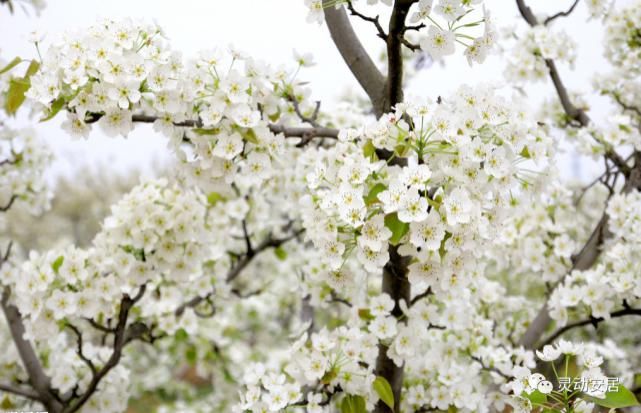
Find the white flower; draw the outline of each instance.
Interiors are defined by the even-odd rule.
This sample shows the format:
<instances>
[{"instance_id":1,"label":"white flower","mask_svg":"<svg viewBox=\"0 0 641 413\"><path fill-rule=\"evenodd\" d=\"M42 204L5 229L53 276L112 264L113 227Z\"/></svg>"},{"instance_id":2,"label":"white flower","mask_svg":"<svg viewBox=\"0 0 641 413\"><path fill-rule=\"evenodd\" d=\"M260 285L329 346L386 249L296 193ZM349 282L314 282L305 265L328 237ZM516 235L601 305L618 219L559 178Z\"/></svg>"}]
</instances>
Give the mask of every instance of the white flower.
<instances>
[{"instance_id":1,"label":"white flower","mask_svg":"<svg viewBox=\"0 0 641 413\"><path fill-rule=\"evenodd\" d=\"M106 112L104 116L100 119L99 123L106 135L113 137L120 135L125 136L133 129L131 112L124 110L113 109Z\"/></svg>"},{"instance_id":2,"label":"white flower","mask_svg":"<svg viewBox=\"0 0 641 413\"><path fill-rule=\"evenodd\" d=\"M555 360L561 355L561 351L552 345L545 345L542 350L544 350L542 352L536 349L536 353L537 357L543 361L545 361L550 362Z\"/></svg>"},{"instance_id":3,"label":"white flower","mask_svg":"<svg viewBox=\"0 0 641 413\"><path fill-rule=\"evenodd\" d=\"M385 317L379 316L374 319L368 326L368 330L378 338L382 340L383 339L390 338L396 335L397 329L397 320L393 317Z\"/></svg>"},{"instance_id":4,"label":"white flower","mask_svg":"<svg viewBox=\"0 0 641 413\"><path fill-rule=\"evenodd\" d=\"M68 112L67 115L67 119L62 124L62 128L68 132L75 137L80 137L87 138L91 129L89 125L84 122L75 114Z\"/></svg>"},{"instance_id":5,"label":"white flower","mask_svg":"<svg viewBox=\"0 0 641 413\"><path fill-rule=\"evenodd\" d=\"M441 30L434 26L430 26L427 37L420 40L419 44L424 51L428 52L435 61L443 56L453 54L455 50L455 36L454 32Z\"/></svg>"},{"instance_id":6,"label":"white flower","mask_svg":"<svg viewBox=\"0 0 641 413\"><path fill-rule=\"evenodd\" d=\"M371 314L375 316L388 316L394 307L394 302L387 293L383 293L373 298L372 297L370 302L369 307Z\"/></svg>"},{"instance_id":7,"label":"white flower","mask_svg":"<svg viewBox=\"0 0 641 413\"><path fill-rule=\"evenodd\" d=\"M455 21L459 17L464 13L465 13L465 9L461 5L461 0L440 0L438 4L435 8L436 12L445 18L449 22Z\"/></svg>"},{"instance_id":8,"label":"white flower","mask_svg":"<svg viewBox=\"0 0 641 413\"><path fill-rule=\"evenodd\" d=\"M139 90L138 91L139 86L138 82L130 81L123 84L116 85L112 85L108 90L108 95L111 100L116 101L121 109L129 109L130 102L132 103L136 103L141 99L141 94Z\"/></svg>"},{"instance_id":9,"label":"white flower","mask_svg":"<svg viewBox=\"0 0 641 413\"><path fill-rule=\"evenodd\" d=\"M237 155L242 152L243 148L243 140L239 133L234 133L230 135L220 135L213 150L213 155L221 157L227 159L233 159Z\"/></svg>"},{"instance_id":10,"label":"white flower","mask_svg":"<svg viewBox=\"0 0 641 413\"><path fill-rule=\"evenodd\" d=\"M366 221L360 229L360 236L358 240L359 245L367 247L375 251L379 251L382 248L387 245L386 241L391 237L392 233L384 224L384 215L378 214Z\"/></svg>"},{"instance_id":11,"label":"white flower","mask_svg":"<svg viewBox=\"0 0 641 413\"><path fill-rule=\"evenodd\" d=\"M426 220L418 222L412 222L410 225L410 241L414 246L429 249L427 250L436 251L440 248L442 239L445 235L445 229L438 213L433 210L428 216Z\"/></svg>"},{"instance_id":12,"label":"white flower","mask_svg":"<svg viewBox=\"0 0 641 413\"><path fill-rule=\"evenodd\" d=\"M310 53L300 53L293 49L293 53L295 61L302 67L310 67L315 65L314 58L313 60L313 55Z\"/></svg>"},{"instance_id":13,"label":"white flower","mask_svg":"<svg viewBox=\"0 0 641 413\"><path fill-rule=\"evenodd\" d=\"M445 209L447 222L450 225L464 224L470 222L472 209L472 203L466 190L461 188L457 188L445 197L443 204Z\"/></svg>"},{"instance_id":14,"label":"white flower","mask_svg":"<svg viewBox=\"0 0 641 413\"><path fill-rule=\"evenodd\" d=\"M428 215L427 210L428 204L426 199L420 196L417 189L413 188L408 191L402 198L398 210L398 219L402 222L410 223L411 222L417 222L425 220Z\"/></svg>"},{"instance_id":15,"label":"white flower","mask_svg":"<svg viewBox=\"0 0 641 413\"><path fill-rule=\"evenodd\" d=\"M389 259L389 255L387 249L382 249L374 250L366 246L359 246L357 252L357 256L358 260L362 263L366 271L371 273L375 273L380 272Z\"/></svg>"},{"instance_id":16,"label":"white flower","mask_svg":"<svg viewBox=\"0 0 641 413\"><path fill-rule=\"evenodd\" d=\"M75 313L76 309L76 298L74 294L61 291L62 290L55 290L51 296L47 300L46 306L54 312L54 317L58 320Z\"/></svg>"},{"instance_id":17,"label":"white flower","mask_svg":"<svg viewBox=\"0 0 641 413\"><path fill-rule=\"evenodd\" d=\"M304 374L307 379L311 381L317 380L323 377L329 365L328 359L324 356L320 354L314 353L308 360L307 358L304 368Z\"/></svg>"},{"instance_id":18,"label":"white flower","mask_svg":"<svg viewBox=\"0 0 641 413\"><path fill-rule=\"evenodd\" d=\"M323 259L329 264L332 269L336 269L340 268L343 259L342 255L345 250L345 246L343 243L332 240L323 241L319 247L323 255Z\"/></svg>"},{"instance_id":19,"label":"white flower","mask_svg":"<svg viewBox=\"0 0 641 413\"><path fill-rule=\"evenodd\" d=\"M389 187L389 188L379 193L377 197L383 204L383 209L386 214L397 211L399 208L406 192L407 188L403 186L400 182L393 181Z\"/></svg>"},{"instance_id":20,"label":"white flower","mask_svg":"<svg viewBox=\"0 0 641 413\"><path fill-rule=\"evenodd\" d=\"M419 0L418 5L418 11L412 14L410 18L410 23L417 23L422 20L427 18L430 14L432 8L433 0Z\"/></svg>"}]
</instances>

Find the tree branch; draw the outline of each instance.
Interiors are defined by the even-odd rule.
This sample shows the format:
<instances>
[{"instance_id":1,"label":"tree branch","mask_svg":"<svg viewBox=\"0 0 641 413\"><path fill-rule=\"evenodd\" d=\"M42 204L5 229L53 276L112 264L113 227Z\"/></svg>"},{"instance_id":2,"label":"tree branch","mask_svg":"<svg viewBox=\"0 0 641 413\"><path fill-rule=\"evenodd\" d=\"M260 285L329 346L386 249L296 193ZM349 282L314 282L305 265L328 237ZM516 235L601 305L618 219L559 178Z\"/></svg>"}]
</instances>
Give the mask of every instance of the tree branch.
<instances>
[{"instance_id":1,"label":"tree branch","mask_svg":"<svg viewBox=\"0 0 641 413\"><path fill-rule=\"evenodd\" d=\"M580 0L575 0L571 7L568 10L559 12L553 15L546 18L543 23L545 25L549 24L551 22L556 19L560 17L565 17L569 15L573 12L575 8L578 4Z\"/></svg>"},{"instance_id":2,"label":"tree branch","mask_svg":"<svg viewBox=\"0 0 641 413\"><path fill-rule=\"evenodd\" d=\"M9 393L35 401L41 402L40 398L38 393L31 389L16 387L12 385L3 383L0 382L0 391L3 392Z\"/></svg>"},{"instance_id":3,"label":"tree branch","mask_svg":"<svg viewBox=\"0 0 641 413\"><path fill-rule=\"evenodd\" d=\"M411 299L409 307L410 306L411 307L412 306L424 298L430 296L432 293L431 287L428 287L424 292L417 295L415 297Z\"/></svg>"},{"instance_id":4,"label":"tree branch","mask_svg":"<svg viewBox=\"0 0 641 413\"><path fill-rule=\"evenodd\" d=\"M269 128L271 132L277 134L281 133L287 138L325 138L338 139L339 130L335 128L323 127L289 127L279 124L269 124ZM141 114L135 114L131 116L133 122L144 123L152 123L159 119L157 116ZM201 120L186 120L179 122L174 122L173 125L180 127L199 128L203 126ZM94 112L91 118L85 122L89 124L97 122L103 115Z\"/></svg>"},{"instance_id":5,"label":"tree branch","mask_svg":"<svg viewBox=\"0 0 641 413\"><path fill-rule=\"evenodd\" d=\"M402 45L404 44L405 22L410 8L416 0L395 0L389 23L389 27L387 41L387 55L388 67L386 91L388 99L385 111L389 112L395 105L403 100L403 75L404 69L402 53Z\"/></svg>"},{"instance_id":6,"label":"tree branch","mask_svg":"<svg viewBox=\"0 0 641 413\"><path fill-rule=\"evenodd\" d=\"M13 194L7 204L1 207L0 208L0 212L5 212L9 210L17 199L18 197L17 195Z\"/></svg>"},{"instance_id":7,"label":"tree branch","mask_svg":"<svg viewBox=\"0 0 641 413\"><path fill-rule=\"evenodd\" d=\"M73 331L76 337L77 343L77 348L76 352L79 357L89 368L94 377L97 373L96 368L92 360L87 357L84 353L83 348L83 339L82 334L79 329L72 324L67 322L66 327Z\"/></svg>"},{"instance_id":8,"label":"tree branch","mask_svg":"<svg viewBox=\"0 0 641 413\"><path fill-rule=\"evenodd\" d=\"M251 257L255 253L251 242L249 233L248 233L246 221L244 218L242 221L242 228L245 242L246 246L246 255L250 255Z\"/></svg>"},{"instance_id":9,"label":"tree branch","mask_svg":"<svg viewBox=\"0 0 641 413\"><path fill-rule=\"evenodd\" d=\"M296 97L292 95L288 95L287 98L292 104L296 113L301 120L302 121L311 125L314 127L320 127L317 121L318 116L320 108L320 101L316 101L315 109L311 117L305 116L300 109L299 103Z\"/></svg>"},{"instance_id":10,"label":"tree branch","mask_svg":"<svg viewBox=\"0 0 641 413\"><path fill-rule=\"evenodd\" d=\"M80 410L83 406L96 391L101 381L120 361L122 355L122 351L127 341L127 324L130 311L135 304L141 299L146 290L146 285L142 285L136 295L132 298L128 295L124 295L122 299L118 316L118 322L115 328L115 332L111 355L105 364L94 374L86 390L65 409L63 413L72 413Z\"/></svg>"},{"instance_id":11,"label":"tree branch","mask_svg":"<svg viewBox=\"0 0 641 413\"><path fill-rule=\"evenodd\" d=\"M404 315L400 306L400 301L410 302L411 292L407 274L409 261L408 257L402 257L398 252L396 247L390 246L389 250L390 256L390 260L385 266L383 271L382 292L387 293L394 300L395 304L391 314L398 319ZM401 400L402 385L404 378L404 366L398 367L387 355L389 347L381 342L378 346L378 354L376 362L376 375L384 377L390 384L394 396L394 400ZM379 401L376 406L374 411L377 413L394 413L384 402ZM401 410L394 410L398 412Z\"/></svg>"},{"instance_id":12,"label":"tree branch","mask_svg":"<svg viewBox=\"0 0 641 413\"><path fill-rule=\"evenodd\" d=\"M229 271L226 278L227 283L231 282L241 274L244 268L248 266L256 255L269 248L277 248L290 240L300 235L305 230L298 230L289 236L279 239L275 239L269 236L253 249L253 254L244 254ZM180 317L187 308L194 308L204 301L209 300L213 294L213 291L204 296L197 296L182 304L174 311L175 317Z\"/></svg>"},{"instance_id":13,"label":"tree branch","mask_svg":"<svg viewBox=\"0 0 641 413\"><path fill-rule=\"evenodd\" d=\"M370 17L363 14L357 11L353 6L352 1L347 1L347 7L350 12L350 14L358 17L367 22L373 23L377 30L377 36L384 40L387 40L387 35L384 30L380 23L378 14L376 17Z\"/></svg>"},{"instance_id":14,"label":"tree branch","mask_svg":"<svg viewBox=\"0 0 641 413\"><path fill-rule=\"evenodd\" d=\"M550 344L556 340L559 337L570 330L590 324L597 328L598 324L606 320L602 317L591 317L588 319L582 320L571 323L561 328L554 332L551 336L546 339L539 345L539 349L546 345ZM611 318L615 318L622 317L630 315L634 315L641 316L641 309L629 308L624 308L624 309L614 312L610 314Z\"/></svg>"},{"instance_id":15,"label":"tree branch","mask_svg":"<svg viewBox=\"0 0 641 413\"><path fill-rule=\"evenodd\" d=\"M39 399L50 412L57 413L61 412L62 406L55 398L52 392L50 378L46 375L31 343L24 338L25 330L21 315L18 310L14 305L9 304L9 298L11 293L9 287L5 287L2 296L0 303L7 321L13 341L18 351L20 358L29 378L29 381Z\"/></svg>"},{"instance_id":16,"label":"tree branch","mask_svg":"<svg viewBox=\"0 0 641 413\"><path fill-rule=\"evenodd\" d=\"M395 0L389 23L387 42L387 54L388 72L385 92L386 96L384 108L384 112L390 112L395 105L403 100L403 73L404 69L402 51L405 28L405 22L410 9L417 0ZM391 314L398 319L403 315L400 304L403 300L408 306L411 301L411 290L407 275L409 262L408 257L402 257L398 252L396 247L390 245L388 250L390 258L383 269L382 292L389 294L396 304ZM383 377L389 382L395 400L401 400L401 395L404 376L404 366L398 366L387 355L389 348L386 344L380 343L378 347L378 354L376 362L376 374ZM399 412L397 403L394 410L390 409L384 402L380 401L375 406L375 413ZM376 153L383 159L388 159L392 154L379 148ZM408 160L400 158L395 162L400 165L406 164Z\"/></svg>"},{"instance_id":17,"label":"tree branch","mask_svg":"<svg viewBox=\"0 0 641 413\"><path fill-rule=\"evenodd\" d=\"M332 4L332 0L323 0L325 20L332 39L341 55L354 76L368 96L373 106L376 117L380 117L385 111L385 108L389 106L386 102L385 89L385 79L362 45L353 29L346 12L343 7L337 8Z\"/></svg>"}]
</instances>

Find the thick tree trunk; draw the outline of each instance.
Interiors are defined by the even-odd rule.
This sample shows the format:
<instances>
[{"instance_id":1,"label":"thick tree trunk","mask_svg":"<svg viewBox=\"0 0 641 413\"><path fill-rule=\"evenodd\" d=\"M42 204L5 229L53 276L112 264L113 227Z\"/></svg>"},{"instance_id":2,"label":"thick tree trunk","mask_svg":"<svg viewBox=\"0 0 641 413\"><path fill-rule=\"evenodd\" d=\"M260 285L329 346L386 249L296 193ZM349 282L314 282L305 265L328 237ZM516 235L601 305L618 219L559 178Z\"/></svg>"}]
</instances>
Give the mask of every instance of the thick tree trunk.
<instances>
[{"instance_id":1,"label":"thick tree trunk","mask_svg":"<svg viewBox=\"0 0 641 413\"><path fill-rule=\"evenodd\" d=\"M410 286L407 277L408 258L399 256L396 247L390 246L389 250L390 256L390 260L384 268L382 286L382 291L390 295L395 302L395 306L393 310L392 315L398 318L403 314L398 303L404 299L406 303L410 303ZM376 364L376 375L385 377L391 385L394 396L395 404L395 412L399 411L404 372L403 366L398 367L387 355L388 347L379 343L379 352ZM384 403L379 400L375 410L376 413L389 413L394 412Z\"/></svg>"},{"instance_id":2,"label":"thick tree trunk","mask_svg":"<svg viewBox=\"0 0 641 413\"><path fill-rule=\"evenodd\" d=\"M332 38L339 51L358 82L369 96L377 118L392 110L395 105L403 101L403 72L402 41L405 31L405 22L411 6L419 0L395 0L389 24L389 30L385 39L387 50L387 77L383 76L378 70L370 57L362 46L352 27L344 8L333 8L328 0L324 0L325 8L325 19ZM384 268L382 284L382 291L388 293L396 304L392 315L398 318L402 313L398 303L402 300L410 303L410 287L407 276L409 261L398 254L396 246L389 246L390 259ZM376 367L376 374L385 378L391 385L395 402L395 411L399 412L404 369L395 365L387 356L388 347L380 344ZM393 411L380 401L375 408L375 413L388 413ZM380 159L389 159L393 154L389 151L379 148L376 151ZM392 163L405 166L407 160L396 157Z\"/></svg>"}]
</instances>

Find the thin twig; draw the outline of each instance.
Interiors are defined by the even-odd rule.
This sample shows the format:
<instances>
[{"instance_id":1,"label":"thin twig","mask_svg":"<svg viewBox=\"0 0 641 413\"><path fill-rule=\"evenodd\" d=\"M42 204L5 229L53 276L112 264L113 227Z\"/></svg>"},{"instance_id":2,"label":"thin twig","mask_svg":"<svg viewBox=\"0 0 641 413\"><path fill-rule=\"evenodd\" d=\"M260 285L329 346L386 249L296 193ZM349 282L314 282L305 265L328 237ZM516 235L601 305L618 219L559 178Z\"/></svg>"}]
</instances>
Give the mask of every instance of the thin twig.
<instances>
[{"instance_id":1,"label":"thin twig","mask_svg":"<svg viewBox=\"0 0 641 413\"><path fill-rule=\"evenodd\" d=\"M579 2L579 0L575 0L571 7L568 10L559 12L545 19L543 23L545 25L549 24L552 21L560 17L565 17L571 14Z\"/></svg>"},{"instance_id":2,"label":"thin twig","mask_svg":"<svg viewBox=\"0 0 641 413\"><path fill-rule=\"evenodd\" d=\"M347 1L347 7L351 14L358 17L367 22L373 23L377 30L377 36L384 40L387 40L387 35L384 30L380 23L378 15L374 17L370 17L363 14L357 11L354 7L351 1Z\"/></svg>"},{"instance_id":3,"label":"thin twig","mask_svg":"<svg viewBox=\"0 0 641 413\"><path fill-rule=\"evenodd\" d=\"M17 195L13 194L10 199L8 203L4 206L0 207L0 212L5 212L9 210L17 199L18 197Z\"/></svg>"},{"instance_id":4,"label":"thin twig","mask_svg":"<svg viewBox=\"0 0 641 413\"><path fill-rule=\"evenodd\" d=\"M242 221L242 228L245 242L246 246L246 255L250 255L250 256L254 254L254 250L252 246L249 233L248 233L246 221L244 218Z\"/></svg>"},{"instance_id":5,"label":"thin twig","mask_svg":"<svg viewBox=\"0 0 641 413\"><path fill-rule=\"evenodd\" d=\"M103 367L98 370L93 376L86 389L79 397L69 404L68 408L63 411L66 413L73 413L81 409L82 407L96 391L101 381L120 361L123 349L127 342L127 324L130 311L135 304L142 298L146 290L146 284L143 284L136 295L132 298L128 295L124 295L121 301L118 317L118 321L114 338L111 355Z\"/></svg>"},{"instance_id":6,"label":"thin twig","mask_svg":"<svg viewBox=\"0 0 641 413\"><path fill-rule=\"evenodd\" d=\"M230 283L239 276L242 272L251 262L253 258L263 251L270 248L276 248L301 234L304 230L301 229L286 237L278 239L275 239L269 236L253 249L252 255L244 254L229 271L226 277L226 282ZM194 308L204 301L210 299L213 294L213 291L203 296L196 296L180 305L173 313L179 318L187 308Z\"/></svg>"},{"instance_id":7,"label":"thin twig","mask_svg":"<svg viewBox=\"0 0 641 413\"><path fill-rule=\"evenodd\" d=\"M96 376L97 372L95 365L92 360L87 357L84 353L83 346L83 339L82 334L78 328L71 323L67 323L65 326L73 331L76 337L77 343L77 348L76 353L84 363L88 366L92 373L92 376Z\"/></svg>"},{"instance_id":8,"label":"thin twig","mask_svg":"<svg viewBox=\"0 0 641 413\"><path fill-rule=\"evenodd\" d=\"M432 293L431 287L430 287L425 291L417 295L413 298L411 299L410 303L410 307L414 305L421 300L426 297L430 296Z\"/></svg>"},{"instance_id":9,"label":"thin twig","mask_svg":"<svg viewBox=\"0 0 641 413\"><path fill-rule=\"evenodd\" d=\"M410 42L410 41L405 38L402 38L402 44L408 48L412 51L414 51L421 50L421 49L420 45L415 44Z\"/></svg>"},{"instance_id":10,"label":"thin twig","mask_svg":"<svg viewBox=\"0 0 641 413\"><path fill-rule=\"evenodd\" d=\"M340 297L333 291L332 290L330 297L330 299L326 302L331 302L340 303L346 306L351 308L353 305L351 302L346 299Z\"/></svg>"}]
</instances>

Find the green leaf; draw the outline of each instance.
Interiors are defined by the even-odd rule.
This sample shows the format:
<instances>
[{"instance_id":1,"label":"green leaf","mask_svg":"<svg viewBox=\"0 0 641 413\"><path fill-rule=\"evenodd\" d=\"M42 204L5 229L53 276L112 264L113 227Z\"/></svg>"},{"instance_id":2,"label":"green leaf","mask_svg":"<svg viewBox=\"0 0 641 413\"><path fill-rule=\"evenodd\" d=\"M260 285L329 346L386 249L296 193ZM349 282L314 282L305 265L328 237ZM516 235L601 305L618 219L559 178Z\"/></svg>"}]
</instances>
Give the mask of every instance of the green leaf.
<instances>
[{"instance_id":1,"label":"green leaf","mask_svg":"<svg viewBox=\"0 0 641 413\"><path fill-rule=\"evenodd\" d=\"M371 321L375 319L375 317L373 316L368 308L362 308L358 309L358 316L363 320L367 321Z\"/></svg>"},{"instance_id":2,"label":"green leaf","mask_svg":"<svg viewBox=\"0 0 641 413\"><path fill-rule=\"evenodd\" d=\"M243 135L243 139L248 142L258 145L259 143L258 139L253 129L248 129Z\"/></svg>"},{"instance_id":3,"label":"green leaf","mask_svg":"<svg viewBox=\"0 0 641 413\"><path fill-rule=\"evenodd\" d=\"M374 160L376 160L376 149L371 140L368 140L363 147L363 153L365 157Z\"/></svg>"},{"instance_id":4,"label":"green leaf","mask_svg":"<svg viewBox=\"0 0 641 413\"><path fill-rule=\"evenodd\" d=\"M141 249L134 248L134 247L130 245L126 245L121 247L124 251L128 253L133 255L136 259L140 261L146 261L144 249L140 248Z\"/></svg>"},{"instance_id":5,"label":"green leaf","mask_svg":"<svg viewBox=\"0 0 641 413\"><path fill-rule=\"evenodd\" d=\"M540 405L546 402L547 402L547 395L542 393L538 390L534 390L532 393L528 394L524 392L521 395L521 396L530 400L533 404L534 405Z\"/></svg>"},{"instance_id":6,"label":"green leaf","mask_svg":"<svg viewBox=\"0 0 641 413\"><path fill-rule=\"evenodd\" d=\"M586 395L580 396L587 401L592 402L600 406L608 408L622 408L640 405L634 394L624 386L619 384L616 390L606 392L605 397L602 399Z\"/></svg>"},{"instance_id":7,"label":"green leaf","mask_svg":"<svg viewBox=\"0 0 641 413\"><path fill-rule=\"evenodd\" d=\"M39 62L35 60L32 60L29 65L27 69L26 73L24 77L25 80L28 79L39 70L40 66Z\"/></svg>"},{"instance_id":8,"label":"green leaf","mask_svg":"<svg viewBox=\"0 0 641 413\"><path fill-rule=\"evenodd\" d=\"M273 250L276 256L279 260L284 261L287 257L287 253L283 247L281 246L279 246Z\"/></svg>"},{"instance_id":9,"label":"green leaf","mask_svg":"<svg viewBox=\"0 0 641 413\"><path fill-rule=\"evenodd\" d=\"M175 333L174 336L176 340L180 342L185 341L188 339L188 334L183 328L179 328Z\"/></svg>"},{"instance_id":10,"label":"green leaf","mask_svg":"<svg viewBox=\"0 0 641 413\"><path fill-rule=\"evenodd\" d=\"M276 122L280 117L281 113L279 108L275 113L271 114L268 115L268 119L272 122Z\"/></svg>"},{"instance_id":11,"label":"green leaf","mask_svg":"<svg viewBox=\"0 0 641 413\"><path fill-rule=\"evenodd\" d=\"M49 120L56 116L64 106L66 102L64 98L62 97L58 97L52 104L48 114L43 118L39 120L41 121L39 122L44 122Z\"/></svg>"},{"instance_id":12,"label":"green leaf","mask_svg":"<svg viewBox=\"0 0 641 413\"><path fill-rule=\"evenodd\" d=\"M23 61L20 57L15 57L10 63L1 69L0 70L0 75L5 73L9 71L13 68L19 64Z\"/></svg>"},{"instance_id":13,"label":"green leaf","mask_svg":"<svg viewBox=\"0 0 641 413\"><path fill-rule=\"evenodd\" d=\"M364 399L362 396L352 395L346 395L341 404L341 413L366 413L366 404Z\"/></svg>"},{"instance_id":14,"label":"green leaf","mask_svg":"<svg viewBox=\"0 0 641 413\"><path fill-rule=\"evenodd\" d=\"M372 204L379 202L377 195L381 192L388 188L384 185L385 184L380 183L378 183L372 187L369 192L364 198L364 203L365 201L366 206L370 206Z\"/></svg>"},{"instance_id":15,"label":"green leaf","mask_svg":"<svg viewBox=\"0 0 641 413\"><path fill-rule=\"evenodd\" d=\"M186 350L185 351L185 357L188 363L192 366L196 364L198 358L198 354L196 349L195 346L188 346Z\"/></svg>"},{"instance_id":16,"label":"green leaf","mask_svg":"<svg viewBox=\"0 0 641 413\"><path fill-rule=\"evenodd\" d=\"M218 202L223 201L225 200L225 196L224 198L220 193L215 192L211 192L207 197L208 204L211 206L215 206Z\"/></svg>"},{"instance_id":17,"label":"green leaf","mask_svg":"<svg viewBox=\"0 0 641 413\"><path fill-rule=\"evenodd\" d=\"M54 272L57 274L60 268L64 261L64 256L59 256L52 264L51 266Z\"/></svg>"},{"instance_id":18,"label":"green leaf","mask_svg":"<svg viewBox=\"0 0 641 413\"><path fill-rule=\"evenodd\" d=\"M397 213L393 213L385 216L384 221L386 227L393 233L389 241L391 245L397 245L405 234L409 231L409 224L402 222L398 219Z\"/></svg>"},{"instance_id":19,"label":"green leaf","mask_svg":"<svg viewBox=\"0 0 641 413\"><path fill-rule=\"evenodd\" d=\"M0 408L2 408L4 410L9 410L14 408L15 406L9 398L9 396L7 395L5 395L2 401L1 403L0 401Z\"/></svg>"},{"instance_id":20,"label":"green leaf","mask_svg":"<svg viewBox=\"0 0 641 413\"><path fill-rule=\"evenodd\" d=\"M377 376L373 383L373 388L379 396L382 401L391 409L394 410L394 397L393 392L391 386L387 380L381 376Z\"/></svg>"},{"instance_id":21,"label":"green leaf","mask_svg":"<svg viewBox=\"0 0 641 413\"><path fill-rule=\"evenodd\" d=\"M6 112L10 115L15 115L15 114L25 100L25 94L30 87L30 83L28 80L20 79L11 79L9 88L5 104L5 108Z\"/></svg>"}]
</instances>

